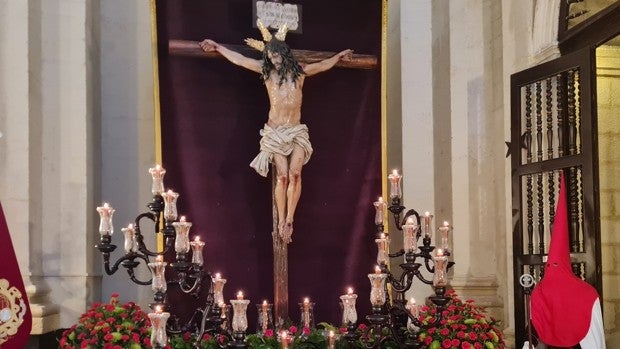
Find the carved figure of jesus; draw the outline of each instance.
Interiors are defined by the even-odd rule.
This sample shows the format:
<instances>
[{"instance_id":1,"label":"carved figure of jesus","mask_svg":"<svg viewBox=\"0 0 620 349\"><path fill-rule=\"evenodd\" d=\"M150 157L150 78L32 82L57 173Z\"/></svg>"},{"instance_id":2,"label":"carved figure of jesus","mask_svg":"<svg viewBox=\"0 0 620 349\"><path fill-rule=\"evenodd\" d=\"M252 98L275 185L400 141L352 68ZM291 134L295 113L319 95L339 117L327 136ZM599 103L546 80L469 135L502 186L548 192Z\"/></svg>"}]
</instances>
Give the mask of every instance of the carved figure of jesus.
<instances>
[{"instance_id":1,"label":"carved figure of jesus","mask_svg":"<svg viewBox=\"0 0 620 349\"><path fill-rule=\"evenodd\" d=\"M216 51L232 63L260 74L266 88L270 104L267 121L260 133L262 137L260 141L260 152L250 164L260 175L267 177L270 162L276 165L276 184L274 190L278 221L278 235L286 244L292 241L294 214L300 197L302 185L301 177L302 167L309 161L312 151L307 125L301 123L302 90L305 78L331 69L339 60L352 60L352 49L343 50L331 57L318 62L302 65L298 63L284 39L286 34L286 27L282 27L273 37L267 28L259 22L258 26L263 36L263 41L246 39L247 44L263 52L262 59L254 59L227 48L210 39L203 40L200 45L205 52Z\"/></svg>"}]
</instances>

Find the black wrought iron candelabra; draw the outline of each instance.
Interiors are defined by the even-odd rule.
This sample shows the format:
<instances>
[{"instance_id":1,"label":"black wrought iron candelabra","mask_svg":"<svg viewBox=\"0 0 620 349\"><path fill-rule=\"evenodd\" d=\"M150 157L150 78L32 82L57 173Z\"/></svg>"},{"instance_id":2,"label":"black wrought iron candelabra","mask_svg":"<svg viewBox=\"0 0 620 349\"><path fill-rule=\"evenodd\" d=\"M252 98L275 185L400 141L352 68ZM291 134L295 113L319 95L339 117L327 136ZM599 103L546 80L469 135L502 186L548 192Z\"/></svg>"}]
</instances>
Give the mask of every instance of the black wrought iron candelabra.
<instances>
[{"instance_id":1,"label":"black wrought iron candelabra","mask_svg":"<svg viewBox=\"0 0 620 349\"><path fill-rule=\"evenodd\" d=\"M381 198L374 204L376 211L375 221L378 252L375 274L370 274L372 313L366 316L369 326L365 334L357 333L355 324L349 323L346 338L352 346L360 345L359 337L363 336L366 340L360 342L369 348L380 348L386 346L388 341L400 348L423 348L424 344L418 340L418 333L422 330L438 325L442 319L442 313L450 299L446 294L448 269L455 264L449 260L448 234L451 228L446 221L439 229L441 249L431 245L431 237L432 215L427 212L421 216L416 210L410 209L403 213L406 209L401 203L400 175L395 171L389 176L391 187L390 193L391 205L387 205ZM418 315L419 307L415 304L409 304L405 299L406 292L410 290L416 280L432 287L435 294L428 299L438 308L433 318L421 322ZM403 232L404 248L395 253L388 253L389 236L384 229L384 218L386 207L393 215L395 228ZM395 272L390 268L389 259L404 257L404 263L399 264L401 271ZM433 275L432 279L427 279L423 273L423 269ZM422 244L418 245L421 237Z\"/></svg>"},{"instance_id":2,"label":"black wrought iron candelabra","mask_svg":"<svg viewBox=\"0 0 620 349\"><path fill-rule=\"evenodd\" d=\"M204 245L198 238L194 241L189 241L189 230L192 224L183 217L178 218L176 203L179 194L169 190L164 193L163 184L164 169L159 165L149 170L153 178L152 192L153 200L147 204L148 210L138 215L133 223L122 229L125 240L124 244L125 254L113 263L110 262L111 254L117 247L112 241L113 228L112 217L115 210L107 202L97 209L100 216L100 243L95 247L102 253L105 272L109 275L115 274L122 267L126 270L131 281L139 285L152 285L154 303L148 303L154 313L148 315L165 313L170 308L167 299L168 284L177 287L185 294L198 298L203 294L202 284L204 280L210 280L205 302L202 307L198 307L186 323L181 324L179 317L173 314L169 321L166 316L164 331L153 344L154 347L164 347L168 335L178 334L186 332L194 333L196 340L195 347L200 347L200 343L205 333L230 336L226 330L227 317L222 315L223 310L216 301L212 274L204 268L202 252ZM152 221L154 228L154 233L163 236L164 245L162 251L153 251L146 246L140 223L145 219ZM142 263L151 270L151 280L140 280L136 275L136 270ZM166 281L166 268L168 264L174 272L173 277ZM172 254L173 248L175 252L175 261L165 262L165 257Z\"/></svg>"}]
</instances>

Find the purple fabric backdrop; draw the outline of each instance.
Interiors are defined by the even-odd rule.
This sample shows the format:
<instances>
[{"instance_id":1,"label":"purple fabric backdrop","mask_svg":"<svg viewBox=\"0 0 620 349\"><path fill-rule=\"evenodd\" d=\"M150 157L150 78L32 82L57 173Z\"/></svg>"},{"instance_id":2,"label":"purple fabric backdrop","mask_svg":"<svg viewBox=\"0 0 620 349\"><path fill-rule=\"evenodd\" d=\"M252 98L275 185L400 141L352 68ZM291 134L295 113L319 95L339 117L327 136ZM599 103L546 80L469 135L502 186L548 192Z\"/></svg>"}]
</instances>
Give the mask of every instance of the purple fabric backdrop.
<instances>
[{"instance_id":1,"label":"purple fabric backdrop","mask_svg":"<svg viewBox=\"0 0 620 349\"><path fill-rule=\"evenodd\" d=\"M260 38L259 33L252 25L251 0L218 0L214 1L157 1L162 115L163 166L167 169L166 186L180 192L179 209L193 224L191 235L199 234L206 243L205 257L208 270L221 273L228 281L225 288L225 299L231 299L241 289L254 304L264 299L273 300L271 178L260 177L248 164L259 151L259 131L267 119L268 99L259 75L219 59L203 59L167 56L168 39L200 40L210 38L222 43L241 44L246 37ZM302 171L303 188L295 219L293 241L289 246L289 315L296 323L299 319L298 303L306 296L316 303L315 315L316 321L341 322L339 297L349 285L359 294L358 309L360 316L369 312L369 282L366 275L371 272L376 254L372 203L381 192L380 70L335 69L309 78L305 81L302 121L308 125L315 153ZM287 41L292 48L336 52L349 47L358 53L380 55L381 2L376 0L295 1L303 6L303 34L289 34ZM175 311L188 312L196 304L171 290L169 296ZM249 309L250 327L256 322L256 308L252 304Z\"/></svg>"}]
</instances>

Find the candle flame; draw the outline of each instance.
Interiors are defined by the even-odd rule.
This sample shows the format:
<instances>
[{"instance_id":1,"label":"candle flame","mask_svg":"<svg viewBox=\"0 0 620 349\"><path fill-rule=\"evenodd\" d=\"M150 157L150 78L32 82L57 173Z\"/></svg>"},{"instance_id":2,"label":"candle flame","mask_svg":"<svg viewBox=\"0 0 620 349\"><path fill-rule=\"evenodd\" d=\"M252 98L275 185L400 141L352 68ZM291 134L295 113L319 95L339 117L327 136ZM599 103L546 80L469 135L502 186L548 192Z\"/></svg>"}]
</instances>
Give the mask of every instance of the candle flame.
<instances>
[{"instance_id":1,"label":"candle flame","mask_svg":"<svg viewBox=\"0 0 620 349\"><path fill-rule=\"evenodd\" d=\"M309 298L308 297L304 298L304 299L303 303L308 304L309 302Z\"/></svg>"},{"instance_id":2,"label":"candle flame","mask_svg":"<svg viewBox=\"0 0 620 349\"><path fill-rule=\"evenodd\" d=\"M242 291L238 291L237 295L237 299L240 300L242 300L244 296L243 292Z\"/></svg>"},{"instance_id":3,"label":"candle flame","mask_svg":"<svg viewBox=\"0 0 620 349\"><path fill-rule=\"evenodd\" d=\"M397 169L393 169L392 174L396 176L400 175L399 174Z\"/></svg>"},{"instance_id":4,"label":"candle flame","mask_svg":"<svg viewBox=\"0 0 620 349\"><path fill-rule=\"evenodd\" d=\"M195 239L193 239L197 242L201 241L200 240L200 237L199 236L195 236Z\"/></svg>"},{"instance_id":5,"label":"candle flame","mask_svg":"<svg viewBox=\"0 0 620 349\"><path fill-rule=\"evenodd\" d=\"M347 294L351 295L352 293L353 295L353 288L351 287L350 286L347 290Z\"/></svg>"},{"instance_id":6,"label":"candle flame","mask_svg":"<svg viewBox=\"0 0 620 349\"><path fill-rule=\"evenodd\" d=\"M381 274L381 269L378 265L376 266L375 267L375 274Z\"/></svg>"},{"instance_id":7,"label":"candle flame","mask_svg":"<svg viewBox=\"0 0 620 349\"><path fill-rule=\"evenodd\" d=\"M163 262L164 258L163 255L157 255L156 260L156 262Z\"/></svg>"},{"instance_id":8,"label":"candle flame","mask_svg":"<svg viewBox=\"0 0 620 349\"><path fill-rule=\"evenodd\" d=\"M264 300L263 303L264 306L268 305L268 304L267 300Z\"/></svg>"},{"instance_id":9,"label":"candle flame","mask_svg":"<svg viewBox=\"0 0 620 349\"><path fill-rule=\"evenodd\" d=\"M185 216L181 216L179 221L182 222L186 222L186 217Z\"/></svg>"},{"instance_id":10,"label":"candle flame","mask_svg":"<svg viewBox=\"0 0 620 349\"><path fill-rule=\"evenodd\" d=\"M380 236L381 239L385 239L386 235L383 233L381 233Z\"/></svg>"},{"instance_id":11,"label":"candle flame","mask_svg":"<svg viewBox=\"0 0 620 349\"><path fill-rule=\"evenodd\" d=\"M329 332L329 337L332 338L335 336L334 332L335 331L331 330Z\"/></svg>"},{"instance_id":12,"label":"candle flame","mask_svg":"<svg viewBox=\"0 0 620 349\"><path fill-rule=\"evenodd\" d=\"M220 273L216 273L215 275L215 279L218 280L221 278L221 274Z\"/></svg>"},{"instance_id":13,"label":"candle flame","mask_svg":"<svg viewBox=\"0 0 620 349\"><path fill-rule=\"evenodd\" d=\"M158 304L155 308L156 313L158 313L158 314L162 312L162 307L159 305Z\"/></svg>"},{"instance_id":14,"label":"candle flame","mask_svg":"<svg viewBox=\"0 0 620 349\"><path fill-rule=\"evenodd\" d=\"M443 224L443 226L447 227L451 226L450 225L448 221L444 221Z\"/></svg>"},{"instance_id":15,"label":"candle flame","mask_svg":"<svg viewBox=\"0 0 620 349\"><path fill-rule=\"evenodd\" d=\"M416 303L415 299L413 297L411 298L410 298L409 302L411 305L415 305Z\"/></svg>"},{"instance_id":16,"label":"candle flame","mask_svg":"<svg viewBox=\"0 0 620 349\"><path fill-rule=\"evenodd\" d=\"M443 256L443 251L442 249L438 249L437 252L437 256L441 256L439 257Z\"/></svg>"},{"instance_id":17,"label":"candle flame","mask_svg":"<svg viewBox=\"0 0 620 349\"><path fill-rule=\"evenodd\" d=\"M431 216L430 215L430 212L428 211L427 211L423 214L427 217Z\"/></svg>"}]
</instances>

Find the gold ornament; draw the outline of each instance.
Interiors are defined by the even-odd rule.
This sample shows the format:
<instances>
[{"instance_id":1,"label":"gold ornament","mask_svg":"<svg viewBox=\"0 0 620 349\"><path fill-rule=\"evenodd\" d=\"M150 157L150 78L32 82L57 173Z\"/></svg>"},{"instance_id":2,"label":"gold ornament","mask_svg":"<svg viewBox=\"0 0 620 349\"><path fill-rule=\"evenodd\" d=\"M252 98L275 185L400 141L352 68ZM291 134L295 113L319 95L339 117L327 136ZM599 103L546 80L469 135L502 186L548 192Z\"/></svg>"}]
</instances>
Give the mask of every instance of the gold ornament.
<instances>
[{"instance_id":1,"label":"gold ornament","mask_svg":"<svg viewBox=\"0 0 620 349\"><path fill-rule=\"evenodd\" d=\"M7 279L0 279L0 346L17 333L19 328L23 322L25 314L27 310L25 302L20 291L15 287L10 285Z\"/></svg>"},{"instance_id":2,"label":"gold ornament","mask_svg":"<svg viewBox=\"0 0 620 349\"><path fill-rule=\"evenodd\" d=\"M264 25L260 19L257 20L257 25L263 37L263 41L258 40L250 38L245 39L246 44L251 47L259 51L264 51L265 43L271 41L273 37L268 28ZM274 37L278 40L284 41L288 30L287 24L283 24L278 30Z\"/></svg>"}]
</instances>

